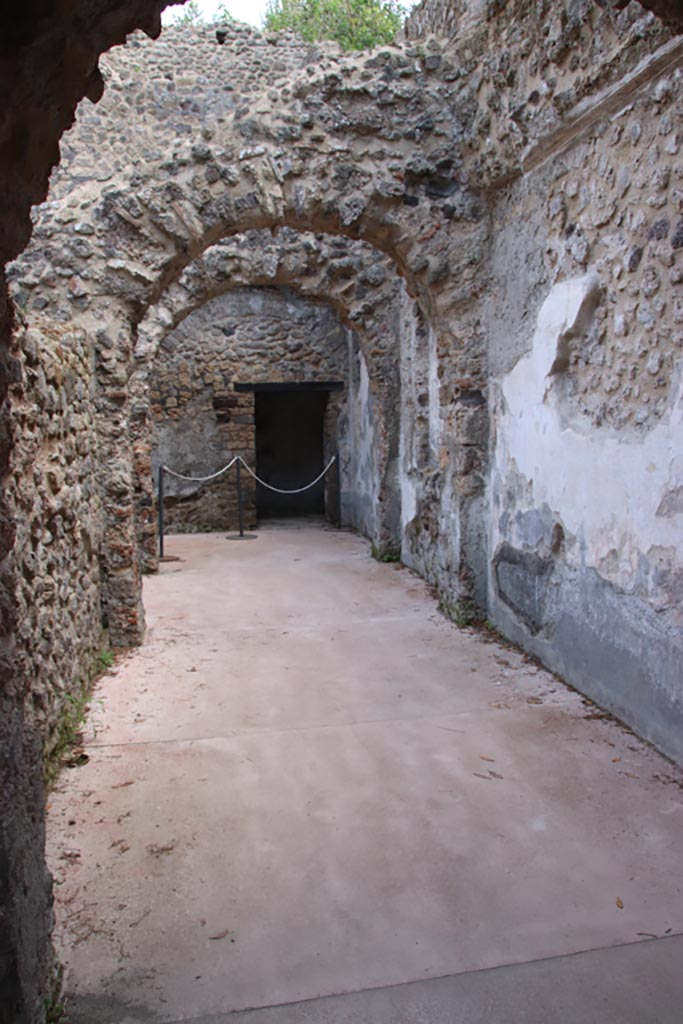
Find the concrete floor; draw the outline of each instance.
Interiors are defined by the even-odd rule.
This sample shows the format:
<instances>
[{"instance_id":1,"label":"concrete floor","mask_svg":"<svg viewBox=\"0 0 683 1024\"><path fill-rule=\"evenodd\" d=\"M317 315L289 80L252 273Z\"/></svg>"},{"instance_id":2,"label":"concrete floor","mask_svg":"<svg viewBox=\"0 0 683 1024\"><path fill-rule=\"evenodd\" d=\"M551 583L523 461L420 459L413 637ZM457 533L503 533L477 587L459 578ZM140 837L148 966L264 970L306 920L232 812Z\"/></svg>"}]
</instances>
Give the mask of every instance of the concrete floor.
<instances>
[{"instance_id":1,"label":"concrete floor","mask_svg":"<svg viewBox=\"0 0 683 1024\"><path fill-rule=\"evenodd\" d=\"M365 542L349 534L308 526L259 530L257 540L230 543L221 534L168 538L167 551L180 557L144 583L149 626L147 642L102 679L93 706L87 765L65 771L50 801L49 855L56 882L59 951L66 962L73 1024L220 1023L229 1019L253 1024L469 1022L547 1024L679 1024L683 1019L683 773L517 652L444 620L423 582L402 567L375 563Z\"/></svg>"}]
</instances>

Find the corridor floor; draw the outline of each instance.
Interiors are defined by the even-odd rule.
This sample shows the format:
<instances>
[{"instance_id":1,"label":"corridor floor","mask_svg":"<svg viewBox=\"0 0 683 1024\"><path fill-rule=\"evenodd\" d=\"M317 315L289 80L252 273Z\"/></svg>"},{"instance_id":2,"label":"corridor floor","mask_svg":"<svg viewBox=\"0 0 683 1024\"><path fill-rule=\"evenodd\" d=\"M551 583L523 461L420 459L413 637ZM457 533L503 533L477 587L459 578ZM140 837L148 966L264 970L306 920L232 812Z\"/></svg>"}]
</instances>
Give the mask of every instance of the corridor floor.
<instances>
[{"instance_id":1,"label":"corridor floor","mask_svg":"<svg viewBox=\"0 0 683 1024\"><path fill-rule=\"evenodd\" d=\"M144 646L122 659L98 686L87 737L88 763L64 771L49 804L49 858L56 882L57 942L66 970L73 1024L346 1022L532 1024L679 1024L683 1017L683 773L516 651L442 618L425 584L406 568L375 563L365 542L348 533L306 526L260 530L255 540L233 542L218 534L168 538L167 552L178 557L144 582L149 631Z\"/></svg>"}]
</instances>

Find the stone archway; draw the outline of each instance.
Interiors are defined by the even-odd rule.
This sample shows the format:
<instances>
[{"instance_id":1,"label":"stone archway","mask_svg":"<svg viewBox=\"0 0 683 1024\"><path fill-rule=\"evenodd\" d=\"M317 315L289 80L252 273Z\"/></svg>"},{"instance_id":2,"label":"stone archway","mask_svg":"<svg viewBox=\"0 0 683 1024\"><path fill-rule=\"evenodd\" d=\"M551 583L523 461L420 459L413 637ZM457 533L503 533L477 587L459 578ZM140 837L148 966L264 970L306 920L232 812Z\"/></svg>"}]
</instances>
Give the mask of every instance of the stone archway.
<instances>
[{"instance_id":1,"label":"stone archway","mask_svg":"<svg viewBox=\"0 0 683 1024\"><path fill-rule=\"evenodd\" d=\"M330 305L357 339L368 374L371 400L378 420L375 434L379 469L377 517L370 536L379 551L400 546L397 487L399 367L396 355L400 347L400 324L390 310L396 307L400 284L390 264L369 246L321 236L305 235L286 229L275 237L260 232L210 248L201 260L189 266L176 285L166 292L161 303L151 308L136 329L136 369L131 380L138 412L133 427L133 442L136 462L143 468L135 477L140 546L147 568L156 565L156 529L148 461L147 423L144 413L148 369L163 338L187 317L216 297L240 288L291 288L300 296Z\"/></svg>"},{"instance_id":2,"label":"stone archway","mask_svg":"<svg viewBox=\"0 0 683 1024\"><path fill-rule=\"evenodd\" d=\"M131 409L118 384L138 349L135 329L150 306L160 303L184 271L220 240L257 228L315 231L366 242L387 255L424 311L438 359L449 353L434 392L443 391L444 436L457 446L462 410L452 404L451 390L465 385L484 394L483 339L475 311L488 225L464 158L464 136L454 142L453 121L472 119L477 103L465 95L454 107L438 98L455 70L434 43L428 59L408 45L354 60L322 52L316 74L298 72L282 89L275 104L250 106L254 120L241 105L203 128L201 139L166 147L167 160L140 163L134 175L119 171L98 198L77 185L44 212L40 230L48 235L61 222L71 236L55 288L40 297L46 312L75 318L96 341L101 378L112 382L101 427L102 451L116 470L101 477L101 488L118 524L114 542L104 546L105 563L132 632L141 628L133 592L125 582L128 563L134 580L140 575L129 527L131 483L124 487L119 458ZM468 457L452 470L443 451L441 473L433 476L431 502L447 494L457 523L473 493L482 491L485 441L478 448L467 435ZM448 530L449 557L433 562L449 566L438 582L457 591L472 586L473 575L463 562L460 541L465 529ZM87 253L87 278L78 273L79 251ZM71 207L80 200L77 217L65 211L66 196ZM157 145L169 126L155 126Z\"/></svg>"},{"instance_id":3,"label":"stone archway","mask_svg":"<svg viewBox=\"0 0 683 1024\"><path fill-rule=\"evenodd\" d=\"M381 478L379 445L375 442L380 419L366 383L369 376L358 335L344 325L331 305L284 286L234 288L198 307L166 336L150 368L149 379L152 476L156 482L162 463L190 476L212 474L238 454L249 468L281 488L298 488L314 480L335 456L338 463L318 486L290 498L255 486L248 473L241 472L242 511L245 527L251 529L265 516L323 514L328 522L357 529L376 543L383 501L377 501ZM231 531L239 526L235 470L198 486L165 474L165 525L168 532ZM143 568L157 558L153 549Z\"/></svg>"}]
</instances>

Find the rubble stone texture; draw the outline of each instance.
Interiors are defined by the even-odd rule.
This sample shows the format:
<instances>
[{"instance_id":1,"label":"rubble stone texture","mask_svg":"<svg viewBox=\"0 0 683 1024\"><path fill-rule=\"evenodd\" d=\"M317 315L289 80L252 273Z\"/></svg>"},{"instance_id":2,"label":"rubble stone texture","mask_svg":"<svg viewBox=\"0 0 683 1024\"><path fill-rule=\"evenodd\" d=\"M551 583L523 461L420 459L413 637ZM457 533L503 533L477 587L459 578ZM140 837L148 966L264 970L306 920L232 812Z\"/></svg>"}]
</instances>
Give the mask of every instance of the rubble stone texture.
<instances>
[{"instance_id":1,"label":"rubble stone texture","mask_svg":"<svg viewBox=\"0 0 683 1024\"><path fill-rule=\"evenodd\" d=\"M137 329L138 368L135 375L139 410L148 405L145 389L148 372L155 373L155 358L172 325L180 325L216 297L241 288L285 288L315 302L328 304L351 333L345 371L330 367L316 379L348 378L351 401L335 411L336 421L329 424L330 455L335 451L331 438L341 430L348 439L355 433L355 443L341 459L343 520L372 538L378 550L389 551L400 547L399 511L395 491L399 423L398 410L399 369L394 352L400 345L400 323L393 313L401 285L394 268L378 251L362 243L284 228L274 239L268 232L253 231L236 240L228 238L208 249L201 258L187 267L176 284L165 293L163 306L152 307ZM143 569L155 569L157 544L148 412L143 418L141 410L135 420L139 427L136 446L141 472L135 474L138 534ZM285 364L278 356L271 324L269 357L252 362L252 379L302 382L301 359L310 370L310 336L298 359ZM364 403L366 416L352 414L361 380L368 381L369 393ZM186 346L189 364L196 363L198 352L192 357L192 340ZM281 320L282 346L287 343L288 324ZM353 363L359 360L364 370L356 382ZM225 341L225 357L233 362L237 357ZM226 461L217 454L213 470ZM358 458L364 443L368 451ZM372 432L372 444L365 428ZM209 494L218 489L210 485Z\"/></svg>"},{"instance_id":2,"label":"rubble stone texture","mask_svg":"<svg viewBox=\"0 0 683 1024\"><path fill-rule=\"evenodd\" d=\"M137 27L158 35L163 0L79 0L68 5L27 0L26 4L6 6L0 14L0 485L5 486L12 443L7 389L16 376L17 365L9 354L13 315L6 285L4 266L22 250L31 234L30 207L46 195L49 172L59 158L58 139L72 122L76 105L85 94L97 100L103 86L97 67L98 56ZM4 492L0 492L0 909L0 1019L3 1024L43 1021L49 964L50 882L43 862L44 832L40 734L25 716L26 679L14 643L18 597L13 566L14 522Z\"/></svg>"},{"instance_id":3,"label":"rubble stone texture","mask_svg":"<svg viewBox=\"0 0 683 1024\"><path fill-rule=\"evenodd\" d=\"M210 475L239 454L252 469L256 469L256 443L254 393L236 393L234 384L274 382L280 383L349 382L349 337L331 308L300 300L296 294L271 290L239 289L206 303L166 336L154 364L150 385L153 419L153 470L165 463L184 475ZM235 471L231 475L200 486L167 477L166 521L170 532L235 529L238 524ZM243 484L245 521L250 528L256 525L255 487L247 473ZM340 439L343 459L349 459L335 422L332 436L323 439L333 454Z\"/></svg>"},{"instance_id":4,"label":"rubble stone texture","mask_svg":"<svg viewBox=\"0 0 683 1024\"><path fill-rule=\"evenodd\" d=\"M98 440L92 429L94 418L94 370L92 352L83 336L53 322L40 324L38 319L30 329L21 329L16 338L17 379L10 388L14 428L21 442L15 447L9 493L11 509L15 519L19 574L17 643L26 676L33 681L27 706L44 739L44 755L48 758L58 738L59 724L69 699L77 699L88 691L104 641L98 549L101 515L99 494L95 485ZM59 637L54 636L54 623L59 623Z\"/></svg>"},{"instance_id":5,"label":"rubble stone texture","mask_svg":"<svg viewBox=\"0 0 683 1024\"><path fill-rule=\"evenodd\" d=\"M346 395L366 433L355 440L377 514L363 511L362 526L376 542L400 540L402 558L437 586L443 606L459 618L475 604L502 630L675 757L683 756L680 533L683 510L680 373L683 237L680 14L671 2L425 0L409 19L404 41L369 54L342 55L334 45L308 46L289 36L263 38L249 29L171 29L154 45L137 34L97 65L100 53L138 26L155 36L161 2L82 0L55 11L31 4L0 19L1 263L15 258L30 237L29 206L43 199L60 138L83 95L102 102L81 107L77 125L64 139L48 202L37 210L33 241L11 269L13 295L24 317L9 355L12 315L4 285L0 288L0 474L7 476L11 431L16 442L11 502L0 507L1 647L0 900L9 908L0 926L0 1021L38 1022L46 978L50 888L43 868L39 754L64 694L79 691L104 623L114 644L132 644L142 636L141 572L155 565L149 376L165 338L199 307L238 288L285 288L332 305L363 355L356 390ZM18 610L35 617L35 628L14 630ZM92 545L75 556L80 532Z\"/></svg>"}]
</instances>

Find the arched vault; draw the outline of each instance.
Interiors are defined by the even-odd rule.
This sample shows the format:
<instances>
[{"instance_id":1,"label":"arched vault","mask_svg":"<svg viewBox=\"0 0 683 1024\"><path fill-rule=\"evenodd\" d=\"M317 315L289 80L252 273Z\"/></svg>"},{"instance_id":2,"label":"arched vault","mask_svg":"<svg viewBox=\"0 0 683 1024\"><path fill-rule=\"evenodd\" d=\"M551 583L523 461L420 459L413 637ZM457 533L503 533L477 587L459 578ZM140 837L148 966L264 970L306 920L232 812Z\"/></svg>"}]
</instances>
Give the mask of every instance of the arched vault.
<instances>
[{"instance_id":1,"label":"arched vault","mask_svg":"<svg viewBox=\"0 0 683 1024\"><path fill-rule=\"evenodd\" d=\"M256 232L216 244L186 269L177 282L165 292L159 303L150 307L136 330L134 370L130 383L134 414L130 420L133 449L133 478L140 559L146 570L154 567L156 560L156 527L150 461L149 375L163 338L195 311L213 299L240 288L287 288L310 300L331 304L344 323L355 332L368 371L377 422L377 461L380 468L379 511L374 542L379 546L397 543L396 461L398 453L398 405L400 384L397 354L400 342L397 314L401 283L389 261L367 244L285 229L273 237L267 232ZM120 530L120 522L114 517L110 527L114 535Z\"/></svg>"}]
</instances>

